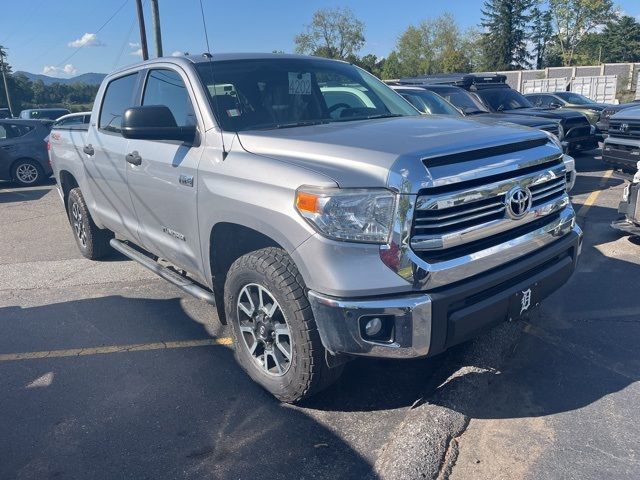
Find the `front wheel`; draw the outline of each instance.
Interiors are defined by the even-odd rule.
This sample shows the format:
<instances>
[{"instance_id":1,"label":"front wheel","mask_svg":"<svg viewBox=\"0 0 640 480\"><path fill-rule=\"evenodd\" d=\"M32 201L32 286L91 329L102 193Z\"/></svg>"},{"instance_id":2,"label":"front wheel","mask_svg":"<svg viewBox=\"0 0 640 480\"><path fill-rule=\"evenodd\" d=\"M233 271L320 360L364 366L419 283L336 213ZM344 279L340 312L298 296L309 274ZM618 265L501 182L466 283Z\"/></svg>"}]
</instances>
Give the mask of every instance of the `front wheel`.
<instances>
[{"instance_id":1,"label":"front wheel","mask_svg":"<svg viewBox=\"0 0 640 480\"><path fill-rule=\"evenodd\" d=\"M250 377L279 399L289 403L296 403L318 392L335 381L342 371L342 367L329 368L325 359L326 352L322 344L307 297L304 283L293 261L282 249L271 247L247 253L235 261L228 272L225 287L225 306L227 318L231 319L236 359Z\"/></svg>"}]
</instances>

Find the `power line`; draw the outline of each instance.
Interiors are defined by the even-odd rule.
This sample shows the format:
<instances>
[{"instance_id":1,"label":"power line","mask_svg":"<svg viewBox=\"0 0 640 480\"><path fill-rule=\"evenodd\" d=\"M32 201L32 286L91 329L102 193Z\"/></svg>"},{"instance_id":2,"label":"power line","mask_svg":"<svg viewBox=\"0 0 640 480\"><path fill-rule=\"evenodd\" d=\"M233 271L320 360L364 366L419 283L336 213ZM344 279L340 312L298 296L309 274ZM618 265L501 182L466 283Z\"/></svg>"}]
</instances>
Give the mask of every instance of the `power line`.
<instances>
[{"instance_id":1,"label":"power line","mask_svg":"<svg viewBox=\"0 0 640 480\"><path fill-rule=\"evenodd\" d=\"M109 24L114 17L122 10L129 1L130 0L125 0L115 12L96 30L95 34L99 33L105 26ZM84 44L76 48L77 49L62 61L55 65L57 67L67 63L71 58L83 48L87 44Z\"/></svg>"}]
</instances>

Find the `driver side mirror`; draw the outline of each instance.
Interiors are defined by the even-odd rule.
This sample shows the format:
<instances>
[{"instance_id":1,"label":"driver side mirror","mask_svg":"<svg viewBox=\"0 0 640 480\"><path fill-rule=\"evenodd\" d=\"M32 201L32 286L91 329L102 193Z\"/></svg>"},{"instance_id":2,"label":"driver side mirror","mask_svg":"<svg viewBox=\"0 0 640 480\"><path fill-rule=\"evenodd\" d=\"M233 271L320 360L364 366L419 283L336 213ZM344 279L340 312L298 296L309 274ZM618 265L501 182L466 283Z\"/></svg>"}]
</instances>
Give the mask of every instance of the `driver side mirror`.
<instances>
[{"instance_id":1,"label":"driver side mirror","mask_svg":"<svg viewBox=\"0 0 640 480\"><path fill-rule=\"evenodd\" d=\"M551 102L549 106L552 108L556 109L562 107L562 105L560 103L556 102Z\"/></svg>"},{"instance_id":2,"label":"driver side mirror","mask_svg":"<svg viewBox=\"0 0 640 480\"><path fill-rule=\"evenodd\" d=\"M174 117L169 108L163 105L150 105L130 108L124 112L121 128L123 137L130 139L157 140L176 140L188 143L193 143L195 138L196 130L196 126L178 126Z\"/></svg>"}]
</instances>

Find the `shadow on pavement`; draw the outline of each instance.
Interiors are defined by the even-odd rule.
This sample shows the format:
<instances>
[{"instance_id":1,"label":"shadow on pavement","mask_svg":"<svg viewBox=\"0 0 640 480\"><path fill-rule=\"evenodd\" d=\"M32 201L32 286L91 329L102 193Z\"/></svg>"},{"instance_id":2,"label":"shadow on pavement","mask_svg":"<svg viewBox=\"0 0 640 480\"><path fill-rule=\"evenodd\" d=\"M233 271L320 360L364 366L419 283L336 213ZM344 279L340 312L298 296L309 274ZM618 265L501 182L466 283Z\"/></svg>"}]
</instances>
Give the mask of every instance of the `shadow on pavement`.
<instances>
[{"instance_id":1,"label":"shadow on pavement","mask_svg":"<svg viewBox=\"0 0 640 480\"><path fill-rule=\"evenodd\" d=\"M637 344L640 337L640 305L638 301L638 281L640 266L636 263L640 250L622 253L618 246L613 247L614 258L603 254L603 245L617 241L621 236L611 229L601 228L596 231L592 222L585 231L585 241L578 268L567 284L543 303L541 308L531 319L517 345L516 352L501 365L479 362L470 366L485 369L484 374L474 371L453 380L447 388L469 381L469 377L484 377L491 384L485 398L461 403L442 404L474 419L500 419L536 417L575 411L589 406L610 395L622 391L640 379L640 358ZM589 220L605 226L616 209L593 206L589 212ZM592 418L581 422L603 423L603 435L607 428L608 418ZM636 410L634 406L618 406L619 410Z\"/></svg>"},{"instance_id":2,"label":"shadow on pavement","mask_svg":"<svg viewBox=\"0 0 640 480\"><path fill-rule=\"evenodd\" d=\"M602 177L588 176L582 176L571 191L570 193L571 197L599 190L606 190L617 186L625 182L623 179L610 177L603 181Z\"/></svg>"},{"instance_id":3,"label":"shadow on pavement","mask_svg":"<svg viewBox=\"0 0 640 480\"><path fill-rule=\"evenodd\" d=\"M37 189L17 191L4 192L0 189L0 204L15 202L22 202L39 200L52 190L49 188L43 188L41 189Z\"/></svg>"},{"instance_id":4,"label":"shadow on pavement","mask_svg":"<svg viewBox=\"0 0 640 480\"><path fill-rule=\"evenodd\" d=\"M371 465L346 442L298 408L282 405L250 380L235 363L232 349L222 346L117 353L75 357L0 362L0 409L2 413L0 478L250 478L364 478L371 474ZM14 307L0 308L0 353L207 338L206 330L183 310L179 298L152 300L112 296L26 308ZM357 374L348 383L358 383ZM349 386L346 391L352 392L358 388Z\"/></svg>"}]
</instances>

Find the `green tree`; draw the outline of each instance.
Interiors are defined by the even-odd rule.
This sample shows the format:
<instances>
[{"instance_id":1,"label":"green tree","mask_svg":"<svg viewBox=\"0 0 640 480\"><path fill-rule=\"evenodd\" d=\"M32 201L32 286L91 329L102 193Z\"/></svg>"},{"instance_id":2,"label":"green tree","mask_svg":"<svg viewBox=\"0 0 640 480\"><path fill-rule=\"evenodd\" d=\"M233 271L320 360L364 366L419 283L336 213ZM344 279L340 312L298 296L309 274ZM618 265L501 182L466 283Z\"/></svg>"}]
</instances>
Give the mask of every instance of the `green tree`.
<instances>
[{"instance_id":1,"label":"green tree","mask_svg":"<svg viewBox=\"0 0 640 480\"><path fill-rule=\"evenodd\" d=\"M467 37L461 32L452 15L445 13L439 17L425 20L417 26L409 26L399 37L394 51L395 57L389 56L386 60L387 67L384 74L387 78L401 76L414 76L424 74L455 72L464 72L471 69L472 64L468 49ZM392 71L396 75L391 75Z\"/></svg>"},{"instance_id":2,"label":"green tree","mask_svg":"<svg viewBox=\"0 0 640 480\"><path fill-rule=\"evenodd\" d=\"M536 69L542 69L544 66L544 61L546 48L553 36L554 32L552 21L552 16L550 11L542 8L542 2L538 2L531 10L530 40L533 44L534 52L534 64Z\"/></svg>"},{"instance_id":3,"label":"green tree","mask_svg":"<svg viewBox=\"0 0 640 480\"><path fill-rule=\"evenodd\" d=\"M382 71L382 79L398 79L402 76L400 60L396 51L392 51L384 60Z\"/></svg>"},{"instance_id":4,"label":"green tree","mask_svg":"<svg viewBox=\"0 0 640 480\"><path fill-rule=\"evenodd\" d=\"M483 58L482 65L483 69L490 70L507 70L528 68L530 55L527 49L527 31L530 18L529 13L534 0L486 0L481 11L482 15L481 26L486 30L482 35Z\"/></svg>"},{"instance_id":5,"label":"green tree","mask_svg":"<svg viewBox=\"0 0 640 480\"><path fill-rule=\"evenodd\" d=\"M351 57L355 57L365 43L364 30L364 24L356 18L354 13L348 8L318 9L313 15L311 24L306 27L306 31L296 36L294 40L296 45L295 50L299 53L316 55L331 58L345 60Z\"/></svg>"},{"instance_id":6,"label":"green tree","mask_svg":"<svg viewBox=\"0 0 640 480\"><path fill-rule=\"evenodd\" d=\"M610 19L614 12L612 0L548 0L556 32L556 41L561 53L563 64L570 67L573 63L576 50L589 34L593 32L596 28L606 24Z\"/></svg>"},{"instance_id":7,"label":"green tree","mask_svg":"<svg viewBox=\"0 0 640 480\"><path fill-rule=\"evenodd\" d=\"M630 16L624 15L614 22L609 22L600 35L601 43L607 48L603 48L603 57L606 62L616 63L617 62L640 62L640 23Z\"/></svg>"}]
</instances>

